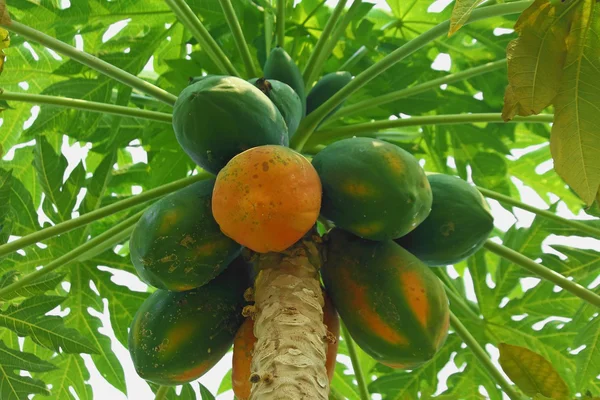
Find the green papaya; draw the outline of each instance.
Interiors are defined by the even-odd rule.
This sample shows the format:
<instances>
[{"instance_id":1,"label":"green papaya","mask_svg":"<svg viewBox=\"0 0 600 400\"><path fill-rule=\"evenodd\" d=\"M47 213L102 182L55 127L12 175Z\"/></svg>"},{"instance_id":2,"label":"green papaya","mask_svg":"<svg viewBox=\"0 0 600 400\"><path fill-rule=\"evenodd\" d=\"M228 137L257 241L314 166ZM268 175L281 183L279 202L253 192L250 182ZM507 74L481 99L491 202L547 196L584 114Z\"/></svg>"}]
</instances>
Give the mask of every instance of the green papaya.
<instances>
[{"instance_id":1,"label":"green papaya","mask_svg":"<svg viewBox=\"0 0 600 400\"><path fill-rule=\"evenodd\" d=\"M321 207L321 215L334 222L336 226L363 238L373 240L385 240L399 238L412 230L426 218L430 211L432 200L432 193L425 173L417 161L411 154L399 147L383 141L367 138L352 138L339 141L329 145L315 156L312 162L321 180L323 192Z\"/></svg>"},{"instance_id":2,"label":"green papaya","mask_svg":"<svg viewBox=\"0 0 600 400\"><path fill-rule=\"evenodd\" d=\"M332 97L336 93L349 83L352 79L352 75L348 72L344 71L337 71L323 76L313 87L307 96L306 114L308 115ZM328 118L338 110L343 104L343 102L324 118L324 120Z\"/></svg>"},{"instance_id":3,"label":"green papaya","mask_svg":"<svg viewBox=\"0 0 600 400\"><path fill-rule=\"evenodd\" d=\"M240 256L219 276L201 288L180 292L158 290L149 296L140 307L134 317L130 328L128 345L134 366L139 376L146 380L163 385L180 385L197 379L213 367L231 348L235 335L243 321L242 310L245 304L243 293L251 284L248 272L248 267Z\"/></svg>"},{"instance_id":4,"label":"green papaya","mask_svg":"<svg viewBox=\"0 0 600 400\"><path fill-rule=\"evenodd\" d=\"M454 264L467 258L481 248L494 228L493 217L485 200L479 191L460 178L443 174L430 174L428 178L433 196L432 208L428 217L414 230L407 235L397 240L398 243L425 263L432 266Z\"/></svg>"},{"instance_id":5,"label":"green papaya","mask_svg":"<svg viewBox=\"0 0 600 400\"><path fill-rule=\"evenodd\" d=\"M280 112L268 97L253 85L239 78L227 76L207 76L202 79L186 87L179 96L174 106L173 115L173 126L178 142L193 161L207 171L216 174L234 156L252 147L271 144L287 146L289 142L287 127Z\"/></svg>"},{"instance_id":6,"label":"green papaya","mask_svg":"<svg viewBox=\"0 0 600 400\"><path fill-rule=\"evenodd\" d=\"M336 228L326 236L326 256L321 272L327 291L350 334L362 350L381 363L393 368L412 369L431 359L444 343L448 333L449 321L448 300L443 286L432 270L392 240L382 241L373 241L362 239Z\"/></svg>"},{"instance_id":7,"label":"green papaya","mask_svg":"<svg viewBox=\"0 0 600 400\"><path fill-rule=\"evenodd\" d=\"M293 89L285 83L272 79L268 80L264 78L254 78L248 81L258 88L270 98L282 115L287 125L289 138L292 138L303 116L302 113L302 103L299 97Z\"/></svg>"},{"instance_id":8,"label":"green papaya","mask_svg":"<svg viewBox=\"0 0 600 400\"><path fill-rule=\"evenodd\" d=\"M130 245L131 260L142 280L152 286L173 291L185 291L204 285L227 267L241 252L241 246L223 234L212 215L211 200L215 178L195 183L166 196L149 207L137 223L131 236Z\"/></svg>"},{"instance_id":9,"label":"green papaya","mask_svg":"<svg viewBox=\"0 0 600 400\"><path fill-rule=\"evenodd\" d=\"M306 99L302 74L295 63L283 48L279 47L275 47L271 51L264 66L264 77L270 80L271 79L277 80L286 84L292 88L298 95L302 104L302 116L306 116Z\"/></svg>"}]
</instances>

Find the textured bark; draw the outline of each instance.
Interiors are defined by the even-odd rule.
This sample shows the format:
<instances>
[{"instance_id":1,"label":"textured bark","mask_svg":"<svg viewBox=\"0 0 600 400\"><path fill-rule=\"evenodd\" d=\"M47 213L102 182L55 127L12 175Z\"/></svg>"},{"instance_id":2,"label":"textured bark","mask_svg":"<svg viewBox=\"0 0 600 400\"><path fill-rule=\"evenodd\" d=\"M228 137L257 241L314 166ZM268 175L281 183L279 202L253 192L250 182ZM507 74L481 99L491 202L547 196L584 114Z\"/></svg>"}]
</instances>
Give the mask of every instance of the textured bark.
<instances>
[{"instance_id":1,"label":"textured bark","mask_svg":"<svg viewBox=\"0 0 600 400\"><path fill-rule=\"evenodd\" d=\"M257 265L260 270L256 279L254 292L255 306L251 311L255 313L254 333L257 339L254 349L251 371L252 390L250 400L289 400L304 399L319 400L328 398L329 386L325 365L327 345L327 330L323 322L323 308L324 302L319 279L320 257L316 242L304 239L283 253L271 253L258 256Z\"/></svg>"}]
</instances>

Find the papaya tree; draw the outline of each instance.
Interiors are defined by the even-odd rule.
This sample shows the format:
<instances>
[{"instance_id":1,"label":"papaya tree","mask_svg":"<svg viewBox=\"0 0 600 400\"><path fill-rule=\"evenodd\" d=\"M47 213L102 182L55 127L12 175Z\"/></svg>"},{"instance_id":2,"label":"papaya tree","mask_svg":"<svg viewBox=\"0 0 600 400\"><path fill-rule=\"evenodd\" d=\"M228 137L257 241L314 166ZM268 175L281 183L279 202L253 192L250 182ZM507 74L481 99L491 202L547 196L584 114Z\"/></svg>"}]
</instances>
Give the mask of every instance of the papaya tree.
<instances>
[{"instance_id":1,"label":"papaya tree","mask_svg":"<svg viewBox=\"0 0 600 400\"><path fill-rule=\"evenodd\" d=\"M124 398L193 399L235 398L240 399L551 399L600 398L600 56L600 2L592 0L445 1L207 0L0 0L0 395L0 400L105 398L89 380L92 372ZM221 382L207 382L205 375L226 360ZM116 355L122 346L129 350L126 357Z\"/></svg>"}]
</instances>

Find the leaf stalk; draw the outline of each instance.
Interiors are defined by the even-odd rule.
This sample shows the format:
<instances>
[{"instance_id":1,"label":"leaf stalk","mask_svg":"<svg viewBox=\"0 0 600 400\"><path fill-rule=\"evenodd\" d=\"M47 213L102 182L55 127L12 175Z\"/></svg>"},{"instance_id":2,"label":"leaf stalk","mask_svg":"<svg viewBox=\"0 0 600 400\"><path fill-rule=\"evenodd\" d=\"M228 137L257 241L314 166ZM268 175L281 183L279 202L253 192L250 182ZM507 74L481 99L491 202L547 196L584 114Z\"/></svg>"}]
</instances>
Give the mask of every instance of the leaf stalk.
<instances>
[{"instance_id":1,"label":"leaf stalk","mask_svg":"<svg viewBox=\"0 0 600 400\"><path fill-rule=\"evenodd\" d=\"M341 324L341 333L344 340L347 346L349 355L357 382L359 391L360 399L363 400L369 400L370 397L362 367L358 358L354 341L350 335L346 327L342 321Z\"/></svg>"},{"instance_id":2,"label":"leaf stalk","mask_svg":"<svg viewBox=\"0 0 600 400\"><path fill-rule=\"evenodd\" d=\"M18 34L29 40L34 41L44 46L68 57L99 72L139 91L155 98L169 105L173 105L178 97L138 77L112 65L96 57L91 55L41 32L15 21L13 21L6 25L0 25L4 27L8 30Z\"/></svg>"},{"instance_id":3,"label":"leaf stalk","mask_svg":"<svg viewBox=\"0 0 600 400\"><path fill-rule=\"evenodd\" d=\"M221 6L235 42L241 57L244 63L247 74L251 77L257 77L258 74L255 68L251 54L238 19L235 13L235 11L230 0L219 0Z\"/></svg>"}]
</instances>

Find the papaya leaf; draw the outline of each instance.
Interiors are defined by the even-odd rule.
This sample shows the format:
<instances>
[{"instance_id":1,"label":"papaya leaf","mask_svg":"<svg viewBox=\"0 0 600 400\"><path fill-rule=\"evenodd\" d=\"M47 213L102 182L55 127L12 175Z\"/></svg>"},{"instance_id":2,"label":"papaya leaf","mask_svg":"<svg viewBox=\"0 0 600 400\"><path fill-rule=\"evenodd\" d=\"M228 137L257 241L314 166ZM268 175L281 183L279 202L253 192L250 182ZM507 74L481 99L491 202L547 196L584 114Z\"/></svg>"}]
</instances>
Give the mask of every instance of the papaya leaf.
<instances>
[{"instance_id":1,"label":"papaya leaf","mask_svg":"<svg viewBox=\"0 0 600 400\"><path fill-rule=\"evenodd\" d=\"M600 109L600 91L598 85L598 76L600 69L600 4L593 0L583 0L580 8L576 9L570 32L567 38L567 56L560 86L560 90L554 101L555 110L555 122L552 129L551 148L556 171L587 205L591 205L600 191L600 160L598 156L598 144L600 140L600 126L598 122L598 113Z\"/></svg>"},{"instance_id":2,"label":"papaya leaf","mask_svg":"<svg viewBox=\"0 0 600 400\"><path fill-rule=\"evenodd\" d=\"M80 400L94 400L92 388L89 382L90 375L82 357L78 354L67 354L61 353L50 360L57 366L57 369L44 373L35 375L47 383L52 385L51 394L54 399L70 399L74 398L72 390Z\"/></svg>"},{"instance_id":3,"label":"papaya leaf","mask_svg":"<svg viewBox=\"0 0 600 400\"><path fill-rule=\"evenodd\" d=\"M0 245L6 243L12 231L12 219L10 215L11 208L10 203L12 188L12 170L8 171L0 168Z\"/></svg>"},{"instance_id":4,"label":"papaya leaf","mask_svg":"<svg viewBox=\"0 0 600 400\"><path fill-rule=\"evenodd\" d=\"M597 381L597 375L600 370L600 318L596 317L587 323L575 338L573 348L578 348L581 346L587 346L581 352L577 354L577 359L576 387L579 392L592 386L594 381Z\"/></svg>"},{"instance_id":5,"label":"papaya leaf","mask_svg":"<svg viewBox=\"0 0 600 400\"><path fill-rule=\"evenodd\" d=\"M65 299L64 297L52 296L36 296L27 299L18 305L11 305L4 311L0 311L0 326L7 328L15 332L20 336L29 337L35 342L49 349L56 351L62 350L67 353L95 353L99 350L88 339L75 330L64 325L62 317L52 316L46 316L45 314L60 305Z\"/></svg>"},{"instance_id":6,"label":"papaya leaf","mask_svg":"<svg viewBox=\"0 0 600 400\"><path fill-rule=\"evenodd\" d=\"M569 397L569 391L567 385L552 365L548 361L538 354L526 348L503 343L498 346L500 354L499 362L505 372L514 383L526 394L530 396L534 396L538 393L555 400L567 400Z\"/></svg>"},{"instance_id":7,"label":"papaya leaf","mask_svg":"<svg viewBox=\"0 0 600 400\"><path fill-rule=\"evenodd\" d=\"M349 376L344 373L346 366L337 361L331 385L335 387L338 392L343 396L349 400L360 400L358 389Z\"/></svg>"},{"instance_id":8,"label":"papaya leaf","mask_svg":"<svg viewBox=\"0 0 600 400\"><path fill-rule=\"evenodd\" d=\"M507 52L509 85L506 90L503 116L504 120L510 120L516 115L526 116L539 113L550 104L559 91L566 55L566 39L568 32L570 19L568 13L571 9L570 5L554 4L546 0L536 0L528 9L524 11L515 25L515 29L519 34L518 38L510 42Z\"/></svg>"},{"instance_id":9,"label":"papaya leaf","mask_svg":"<svg viewBox=\"0 0 600 400\"><path fill-rule=\"evenodd\" d=\"M25 376L20 375L14 372L20 370L32 373L49 371L57 368L50 363L43 360L30 353L26 353L7 347L4 342L0 339L0 397L4 400L27 400L31 394L35 394L50 395L45 383L40 380Z\"/></svg>"},{"instance_id":10,"label":"papaya leaf","mask_svg":"<svg viewBox=\"0 0 600 400\"><path fill-rule=\"evenodd\" d=\"M0 27L0 75L3 71L5 59L5 55L3 49L7 48L10 44L10 39L8 31ZM3 9L0 12L3 16L0 16L0 20L4 20L8 17L6 11L4 2L0 5Z\"/></svg>"},{"instance_id":11,"label":"papaya leaf","mask_svg":"<svg viewBox=\"0 0 600 400\"><path fill-rule=\"evenodd\" d=\"M199 383L200 389L200 394L201 400L214 400L215 398L213 395L204 385L200 384Z\"/></svg>"},{"instance_id":12,"label":"papaya leaf","mask_svg":"<svg viewBox=\"0 0 600 400\"><path fill-rule=\"evenodd\" d=\"M20 297L30 297L54 290L59 283L63 281L65 274L47 274L39 279L16 290L6 295L0 297L0 301L4 301ZM10 271L0 277L0 288L7 286L17 281L20 274L18 271Z\"/></svg>"},{"instance_id":13,"label":"papaya leaf","mask_svg":"<svg viewBox=\"0 0 600 400\"><path fill-rule=\"evenodd\" d=\"M452 13L450 23L450 27L448 36L451 36L459 30L468 20L472 12L477 6L483 2L483 0L456 0Z\"/></svg>"},{"instance_id":14,"label":"papaya leaf","mask_svg":"<svg viewBox=\"0 0 600 400\"><path fill-rule=\"evenodd\" d=\"M230 368L225 374L222 379L218 389L217 391L217 395L219 395L230 390L232 390L232 371Z\"/></svg>"}]
</instances>

